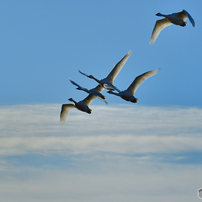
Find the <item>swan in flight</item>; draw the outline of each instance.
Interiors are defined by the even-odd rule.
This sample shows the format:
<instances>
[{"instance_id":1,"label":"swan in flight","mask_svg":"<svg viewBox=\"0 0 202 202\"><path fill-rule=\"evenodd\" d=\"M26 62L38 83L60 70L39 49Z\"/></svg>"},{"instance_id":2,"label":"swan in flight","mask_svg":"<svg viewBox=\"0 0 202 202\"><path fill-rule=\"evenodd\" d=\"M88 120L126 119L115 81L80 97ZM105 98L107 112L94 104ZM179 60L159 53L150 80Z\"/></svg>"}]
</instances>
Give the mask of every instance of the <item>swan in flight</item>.
<instances>
[{"instance_id":1,"label":"swan in flight","mask_svg":"<svg viewBox=\"0 0 202 202\"><path fill-rule=\"evenodd\" d=\"M73 81L69 78L70 82L74 85L78 87L76 89L84 91L90 94L90 93L95 95L96 96L101 100L107 104L109 103L105 100L105 96L101 94L101 93L96 90L96 88L90 89L90 90L86 88L82 87L75 82Z\"/></svg>"},{"instance_id":2,"label":"swan in flight","mask_svg":"<svg viewBox=\"0 0 202 202\"><path fill-rule=\"evenodd\" d=\"M120 71L123 67L129 57L132 53L132 51L129 51L114 67L107 77L101 80L97 80L97 81L99 84L98 86L94 88L94 90L100 93L101 93L104 88L106 88L110 90L118 90L113 84L113 82L116 77ZM74 101L71 97L69 100L75 103L73 104L63 104L61 108L60 119L60 124L63 125L65 124L68 114L69 110L73 108L77 108L79 110L90 114L92 110L89 107L90 103L98 96L91 93L85 98L85 99L78 102ZM88 77L90 77L89 76L81 72L79 73L81 73ZM94 76L93 78L95 79Z\"/></svg>"},{"instance_id":3,"label":"swan in flight","mask_svg":"<svg viewBox=\"0 0 202 202\"><path fill-rule=\"evenodd\" d=\"M79 70L80 73L88 77L89 78L93 79L97 82L104 88L110 90L117 90L119 93L120 91L117 87L113 85L113 82L116 77L125 64L129 57L132 53L131 49L114 67L107 77L103 79L100 80L91 75L88 75L84 73Z\"/></svg>"},{"instance_id":4,"label":"swan in flight","mask_svg":"<svg viewBox=\"0 0 202 202\"><path fill-rule=\"evenodd\" d=\"M68 114L69 110L73 108L77 108L79 110L83 112L85 112L89 114L91 114L91 110L92 111L89 107L90 104L97 96L91 93L86 97L86 98L78 102L77 102L71 98L68 100L74 102L74 104L63 104L61 108L60 119L60 124L63 125L65 124ZM97 90L96 91L101 93L104 88L101 86L99 85L93 89Z\"/></svg>"},{"instance_id":5,"label":"swan in flight","mask_svg":"<svg viewBox=\"0 0 202 202\"><path fill-rule=\"evenodd\" d=\"M156 16L160 16L164 17L163 19L159 20L156 21L152 34L149 44L154 44L155 41L162 30L166 27L172 24L178 25L183 27L186 26L187 22L183 21L186 20L188 17L193 27L195 26L195 24L194 20L191 16L186 10L182 10L181 12L169 14L170 15L160 14L162 13L157 13Z\"/></svg>"},{"instance_id":6,"label":"swan in flight","mask_svg":"<svg viewBox=\"0 0 202 202\"><path fill-rule=\"evenodd\" d=\"M139 100L135 97L134 96L135 92L137 89L143 82L144 81L150 77L158 73L158 70L151 70L153 71L149 71L142 74L136 77L134 80L126 90L118 92L119 93L114 92L110 90L111 91L108 91L109 94L113 94L119 96L123 99L127 101L129 101L135 103Z\"/></svg>"}]
</instances>

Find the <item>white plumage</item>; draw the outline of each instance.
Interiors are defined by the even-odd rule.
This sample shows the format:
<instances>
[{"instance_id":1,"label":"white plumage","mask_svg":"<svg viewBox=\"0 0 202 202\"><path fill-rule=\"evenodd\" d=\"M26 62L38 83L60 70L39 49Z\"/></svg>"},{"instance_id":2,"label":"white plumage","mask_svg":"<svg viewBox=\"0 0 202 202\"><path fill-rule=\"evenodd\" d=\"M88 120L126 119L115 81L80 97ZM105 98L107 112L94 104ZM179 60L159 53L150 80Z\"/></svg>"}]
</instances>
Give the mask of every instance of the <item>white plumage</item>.
<instances>
[{"instance_id":1,"label":"white plumage","mask_svg":"<svg viewBox=\"0 0 202 202\"><path fill-rule=\"evenodd\" d=\"M118 93L112 91L108 91L108 93L113 94L120 97L125 100L128 101L135 103L139 100L135 97L134 96L135 92L138 88L143 82L144 81L150 77L158 73L158 70L151 70L153 71L149 71L142 74L136 77L134 80L126 90L118 92Z\"/></svg>"},{"instance_id":2,"label":"white plumage","mask_svg":"<svg viewBox=\"0 0 202 202\"><path fill-rule=\"evenodd\" d=\"M104 88L110 90L115 90L120 91L117 87L113 85L113 82L116 77L125 64L128 59L132 53L131 49L114 67L107 77L103 79L100 80L91 75L88 75L84 73L79 70L80 73L88 77L89 78L93 79L97 82Z\"/></svg>"},{"instance_id":3,"label":"white plumage","mask_svg":"<svg viewBox=\"0 0 202 202\"><path fill-rule=\"evenodd\" d=\"M191 16L186 10L182 10L181 12L175 13L174 13L167 15L159 13L156 14L156 16L163 16L164 18L160 20L157 20L154 27L151 38L149 43L152 44L154 44L155 41L162 30L166 27L172 24L173 24L185 27L187 23L183 21L186 20L188 17L194 28L195 24L194 20Z\"/></svg>"}]
</instances>

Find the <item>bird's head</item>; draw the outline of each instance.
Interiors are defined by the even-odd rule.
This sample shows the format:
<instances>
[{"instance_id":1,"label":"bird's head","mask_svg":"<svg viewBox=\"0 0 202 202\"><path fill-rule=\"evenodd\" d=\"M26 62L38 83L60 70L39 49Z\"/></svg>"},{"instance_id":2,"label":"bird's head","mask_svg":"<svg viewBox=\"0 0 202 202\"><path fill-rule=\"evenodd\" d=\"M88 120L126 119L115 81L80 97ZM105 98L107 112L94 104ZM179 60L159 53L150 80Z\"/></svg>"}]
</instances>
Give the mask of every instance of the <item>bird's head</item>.
<instances>
[{"instance_id":1,"label":"bird's head","mask_svg":"<svg viewBox=\"0 0 202 202\"><path fill-rule=\"evenodd\" d=\"M162 14L158 12L156 15L157 16L162 16Z\"/></svg>"},{"instance_id":2,"label":"bird's head","mask_svg":"<svg viewBox=\"0 0 202 202\"><path fill-rule=\"evenodd\" d=\"M87 76L90 78L95 78L91 75Z\"/></svg>"},{"instance_id":3,"label":"bird's head","mask_svg":"<svg viewBox=\"0 0 202 202\"><path fill-rule=\"evenodd\" d=\"M108 90L110 91L106 91L108 92L106 93L113 94L112 90Z\"/></svg>"},{"instance_id":4,"label":"bird's head","mask_svg":"<svg viewBox=\"0 0 202 202\"><path fill-rule=\"evenodd\" d=\"M67 99L70 101L73 101L73 99L71 98Z\"/></svg>"}]
</instances>

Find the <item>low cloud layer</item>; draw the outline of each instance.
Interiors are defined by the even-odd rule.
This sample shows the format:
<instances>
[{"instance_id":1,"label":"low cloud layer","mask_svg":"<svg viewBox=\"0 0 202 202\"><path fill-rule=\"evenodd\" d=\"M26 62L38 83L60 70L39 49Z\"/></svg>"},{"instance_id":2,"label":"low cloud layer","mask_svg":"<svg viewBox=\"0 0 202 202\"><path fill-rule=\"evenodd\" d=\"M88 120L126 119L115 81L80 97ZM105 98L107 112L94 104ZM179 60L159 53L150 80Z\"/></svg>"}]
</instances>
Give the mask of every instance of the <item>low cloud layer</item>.
<instances>
[{"instance_id":1,"label":"low cloud layer","mask_svg":"<svg viewBox=\"0 0 202 202\"><path fill-rule=\"evenodd\" d=\"M201 187L201 162L197 160L197 156L201 156L201 147L202 143L201 132L202 109L196 108L162 107L148 107L136 105L122 105L106 106L91 105L93 111L91 115L72 109L69 113L66 124L61 127L59 121L60 105L29 105L1 106L0 111L0 175L1 179L0 188L0 198L5 201L19 201L23 198L29 201L132 201L192 201L197 200L197 189Z\"/></svg>"},{"instance_id":2,"label":"low cloud layer","mask_svg":"<svg viewBox=\"0 0 202 202\"><path fill-rule=\"evenodd\" d=\"M75 109L70 112L65 126L60 126L59 121L60 106L56 105L27 105L23 106L18 106L4 107L0 108L1 114L0 118L1 122L0 127L1 132L0 151L0 155L14 155L25 154L31 152L41 153L46 152L64 152L70 154L82 154L99 152L120 153L126 154L167 153L190 151L201 151L202 138L200 138L202 129L201 121L202 119L202 109L194 108L173 108L169 107L165 108L133 106L125 105L105 107L101 106L93 106L94 112L90 115L81 112Z\"/></svg>"}]
</instances>

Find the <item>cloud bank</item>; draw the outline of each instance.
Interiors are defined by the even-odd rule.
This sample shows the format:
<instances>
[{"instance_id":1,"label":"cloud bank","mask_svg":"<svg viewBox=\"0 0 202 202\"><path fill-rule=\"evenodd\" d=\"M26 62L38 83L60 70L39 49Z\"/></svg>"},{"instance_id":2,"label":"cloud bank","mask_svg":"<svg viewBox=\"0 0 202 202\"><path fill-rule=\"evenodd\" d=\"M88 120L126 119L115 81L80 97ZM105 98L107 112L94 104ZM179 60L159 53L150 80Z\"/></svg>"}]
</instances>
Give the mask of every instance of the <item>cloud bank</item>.
<instances>
[{"instance_id":1,"label":"cloud bank","mask_svg":"<svg viewBox=\"0 0 202 202\"><path fill-rule=\"evenodd\" d=\"M0 186L0 198L5 201L19 201L23 198L29 201L132 201L163 201L192 201L197 200L197 189L202 186L200 179L201 175L202 162L198 161L201 155L202 108L161 107L148 107L136 105L116 105L110 106L92 105L93 112L90 116L75 109L70 111L65 125L61 127L59 121L60 105L54 104L50 105L24 105L4 106L0 108L0 172L1 181Z\"/></svg>"},{"instance_id":2,"label":"cloud bank","mask_svg":"<svg viewBox=\"0 0 202 202\"><path fill-rule=\"evenodd\" d=\"M0 151L0 155L14 155L25 154L31 152L41 153L45 152L58 152L63 151L69 154L77 154L101 152L132 154L136 154L157 153L162 152L167 153L190 151L201 151L201 147L202 139L200 138L202 129L201 121L202 119L202 109L194 108L174 108L170 107L164 108L121 105L107 107L103 106L93 106L93 112L90 116L75 109L70 112L65 126L60 126L59 121L60 105L26 105L24 106L15 106L3 107L0 109L1 113L0 120L1 121L0 128L1 132Z\"/></svg>"}]
</instances>

